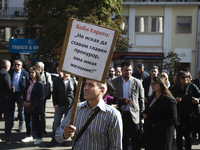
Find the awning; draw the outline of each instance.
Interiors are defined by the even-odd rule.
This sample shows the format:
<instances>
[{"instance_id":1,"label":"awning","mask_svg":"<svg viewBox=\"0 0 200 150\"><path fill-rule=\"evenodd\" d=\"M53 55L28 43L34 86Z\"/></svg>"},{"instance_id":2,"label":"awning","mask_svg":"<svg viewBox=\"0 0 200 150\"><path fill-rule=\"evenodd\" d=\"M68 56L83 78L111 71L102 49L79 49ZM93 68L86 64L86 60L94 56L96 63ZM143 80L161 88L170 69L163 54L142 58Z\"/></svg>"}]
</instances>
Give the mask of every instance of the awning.
<instances>
[{"instance_id":1,"label":"awning","mask_svg":"<svg viewBox=\"0 0 200 150\"><path fill-rule=\"evenodd\" d=\"M121 52L115 52L113 55L113 56L112 60L123 59L161 59L165 56L164 55L163 53L141 53L129 52L125 52L119 53Z\"/></svg>"}]
</instances>

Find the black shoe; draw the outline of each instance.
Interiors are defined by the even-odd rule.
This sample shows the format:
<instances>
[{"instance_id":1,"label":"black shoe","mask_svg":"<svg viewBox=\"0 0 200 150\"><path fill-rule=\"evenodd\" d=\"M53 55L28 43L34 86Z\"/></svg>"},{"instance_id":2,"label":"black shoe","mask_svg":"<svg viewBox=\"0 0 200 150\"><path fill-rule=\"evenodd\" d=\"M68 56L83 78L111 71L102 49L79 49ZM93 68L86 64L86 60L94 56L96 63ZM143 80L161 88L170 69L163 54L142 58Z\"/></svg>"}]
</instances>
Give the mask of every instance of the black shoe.
<instances>
[{"instance_id":1,"label":"black shoe","mask_svg":"<svg viewBox=\"0 0 200 150\"><path fill-rule=\"evenodd\" d=\"M42 133L46 135L47 135L47 131L45 130L43 130Z\"/></svg>"},{"instance_id":2,"label":"black shoe","mask_svg":"<svg viewBox=\"0 0 200 150\"><path fill-rule=\"evenodd\" d=\"M10 144L14 141L10 138L7 138L6 140L6 144Z\"/></svg>"},{"instance_id":3,"label":"black shoe","mask_svg":"<svg viewBox=\"0 0 200 150\"><path fill-rule=\"evenodd\" d=\"M63 146L71 146L68 141L64 141L66 142L62 143Z\"/></svg>"},{"instance_id":4,"label":"black shoe","mask_svg":"<svg viewBox=\"0 0 200 150\"><path fill-rule=\"evenodd\" d=\"M50 143L48 143L47 147L52 147L57 144L56 140L54 139L52 139Z\"/></svg>"}]
</instances>

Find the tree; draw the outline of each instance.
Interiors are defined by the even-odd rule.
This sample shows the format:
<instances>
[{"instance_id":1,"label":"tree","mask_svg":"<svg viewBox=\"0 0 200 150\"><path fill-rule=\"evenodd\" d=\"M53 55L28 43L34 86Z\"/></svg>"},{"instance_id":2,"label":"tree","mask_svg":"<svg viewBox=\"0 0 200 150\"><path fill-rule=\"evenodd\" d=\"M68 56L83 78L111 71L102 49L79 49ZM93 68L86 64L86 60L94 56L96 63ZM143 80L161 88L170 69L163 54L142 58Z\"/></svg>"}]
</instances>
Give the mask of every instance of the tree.
<instances>
[{"instance_id":1,"label":"tree","mask_svg":"<svg viewBox=\"0 0 200 150\"><path fill-rule=\"evenodd\" d=\"M123 38L121 35L122 31L120 29L120 25L122 21L122 17L120 14L122 8L121 6L122 0L54 0L56 1L48 0L26 0L24 4L24 10L27 14L27 25L32 26L36 24L41 25L41 29L39 34L39 38L36 41L39 46L38 54L48 54L57 49L62 47L66 29L67 25L68 18L71 17L88 22L96 24L114 28L119 30L119 34L116 47L118 49L127 49L131 46L128 43L128 38ZM113 19L111 19L112 14L116 14L116 17Z\"/></svg>"},{"instance_id":2,"label":"tree","mask_svg":"<svg viewBox=\"0 0 200 150\"><path fill-rule=\"evenodd\" d=\"M163 70L166 71L168 73L174 73L176 69L176 67L179 63L181 59L178 57L178 54L171 51L169 52L168 52L166 56L165 55L163 59L158 61L159 67L160 65L161 73Z\"/></svg>"}]
</instances>

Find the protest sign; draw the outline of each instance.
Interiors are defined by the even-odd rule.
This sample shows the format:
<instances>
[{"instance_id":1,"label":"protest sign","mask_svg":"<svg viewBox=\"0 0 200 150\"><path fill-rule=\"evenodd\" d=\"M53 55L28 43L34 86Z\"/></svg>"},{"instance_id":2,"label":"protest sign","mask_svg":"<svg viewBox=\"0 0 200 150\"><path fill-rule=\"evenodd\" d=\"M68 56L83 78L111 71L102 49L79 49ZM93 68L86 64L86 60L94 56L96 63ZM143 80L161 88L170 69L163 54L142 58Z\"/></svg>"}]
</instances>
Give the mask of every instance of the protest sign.
<instances>
[{"instance_id":1,"label":"protest sign","mask_svg":"<svg viewBox=\"0 0 200 150\"><path fill-rule=\"evenodd\" d=\"M59 65L59 70L65 71L71 74L93 80L106 83L105 82L110 63L112 58L113 52L117 38L118 31L113 29L96 25L88 23L69 18L68 25L63 46L61 57Z\"/></svg>"},{"instance_id":2,"label":"protest sign","mask_svg":"<svg viewBox=\"0 0 200 150\"><path fill-rule=\"evenodd\" d=\"M81 88L83 77L87 79L94 80L100 82L105 83L110 63L112 58L115 45L117 38L118 31L117 30L81 21L75 19L69 18L66 32L62 50L61 57L58 70L69 73L69 74L74 75L79 77L78 84L74 101L70 124L72 125L74 124L77 106L79 96Z\"/></svg>"}]
</instances>

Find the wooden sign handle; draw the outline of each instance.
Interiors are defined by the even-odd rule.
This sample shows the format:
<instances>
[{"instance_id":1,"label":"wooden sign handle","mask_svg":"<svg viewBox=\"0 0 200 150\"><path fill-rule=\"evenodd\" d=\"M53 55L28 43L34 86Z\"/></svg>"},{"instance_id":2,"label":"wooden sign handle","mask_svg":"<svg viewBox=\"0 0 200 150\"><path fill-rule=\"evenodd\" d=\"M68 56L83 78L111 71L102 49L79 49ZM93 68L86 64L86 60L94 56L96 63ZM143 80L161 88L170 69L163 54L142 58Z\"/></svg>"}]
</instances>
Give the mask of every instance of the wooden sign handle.
<instances>
[{"instance_id":1,"label":"wooden sign handle","mask_svg":"<svg viewBox=\"0 0 200 150\"><path fill-rule=\"evenodd\" d=\"M71 116L70 125L74 125L75 118L76 114L77 106L78 101L81 89L83 78L84 77L79 77L78 80L78 84L76 90L76 94L75 95L73 107Z\"/></svg>"}]
</instances>

